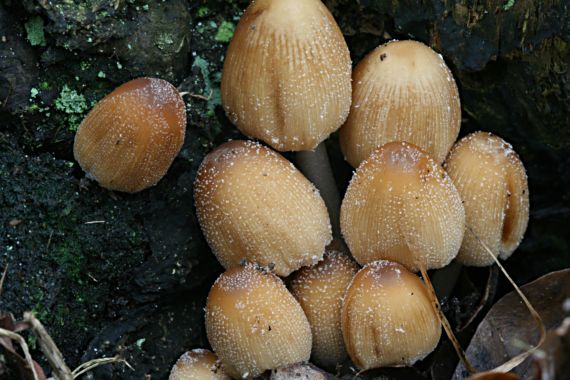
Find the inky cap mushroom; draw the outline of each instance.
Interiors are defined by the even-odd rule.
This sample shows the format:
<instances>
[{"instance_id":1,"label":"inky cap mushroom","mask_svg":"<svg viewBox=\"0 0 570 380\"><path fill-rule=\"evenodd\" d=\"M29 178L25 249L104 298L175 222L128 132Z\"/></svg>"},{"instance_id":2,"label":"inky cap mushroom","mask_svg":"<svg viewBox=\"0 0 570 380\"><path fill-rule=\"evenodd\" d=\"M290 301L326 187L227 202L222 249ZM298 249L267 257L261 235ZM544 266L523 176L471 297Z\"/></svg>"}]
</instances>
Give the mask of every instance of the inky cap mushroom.
<instances>
[{"instance_id":1,"label":"inky cap mushroom","mask_svg":"<svg viewBox=\"0 0 570 380\"><path fill-rule=\"evenodd\" d=\"M240 267L235 267L225 272L217 279L208 296L206 311L206 328L209 342L219 357L227 373L236 378L249 378L257 376L267 370L309 360L311 349L311 332L309 323L301 307L278 277L251 264Z\"/></svg>"},{"instance_id":2,"label":"inky cap mushroom","mask_svg":"<svg viewBox=\"0 0 570 380\"><path fill-rule=\"evenodd\" d=\"M266 266L274 266L275 273L285 276L305 265L309 265L321 259L325 251L325 247L332 239L330 223L325 205L317 190L290 162L274 151L255 142L236 140L220 146L206 156L199 169L195 183L194 193L197 215L204 234L215 255L225 268L236 267L243 259Z\"/></svg>"},{"instance_id":3,"label":"inky cap mushroom","mask_svg":"<svg viewBox=\"0 0 570 380\"><path fill-rule=\"evenodd\" d=\"M112 190L134 193L154 185L163 177L181 148L184 140L186 124L185 105L176 88L167 81L155 78L138 78L123 84L97 103L82 122L75 137L74 146L74 155L79 164L89 177L96 180L102 187Z\"/></svg>"},{"instance_id":4,"label":"inky cap mushroom","mask_svg":"<svg viewBox=\"0 0 570 380\"><path fill-rule=\"evenodd\" d=\"M194 349L183 354L174 365L169 376L169 380L230 380L230 377L225 373L220 364L216 355L209 350L201 349Z\"/></svg>"},{"instance_id":5,"label":"inky cap mushroom","mask_svg":"<svg viewBox=\"0 0 570 380\"><path fill-rule=\"evenodd\" d=\"M529 216L529 195L527 178L524 166L510 144L490 133L476 132L462 139L454 146L446 162L445 167L458 190L464 202L467 230L457 258L461 262L466 265L483 266L491 265L494 261L477 239L478 236L500 259L507 259L519 245L527 228Z\"/></svg>"},{"instance_id":6,"label":"inky cap mushroom","mask_svg":"<svg viewBox=\"0 0 570 380\"><path fill-rule=\"evenodd\" d=\"M398 263L386 261L375 261L364 267L354 278L345 295L342 311L342 330L347 350L351 359L358 368L363 370L387 366L411 365L428 355L436 346L441 336L441 325L429 298L427 289L420 279Z\"/></svg>"},{"instance_id":7,"label":"inky cap mushroom","mask_svg":"<svg viewBox=\"0 0 570 380\"><path fill-rule=\"evenodd\" d=\"M442 57L427 46L417 41L392 41L377 48L366 56L357 66L353 74L353 98L350 112L345 125L341 128L339 137L342 150L347 160L353 167L357 167L377 147L392 141L407 141L418 146L431 155L437 163L442 163L458 135L461 121L461 109L457 86Z\"/></svg>"},{"instance_id":8,"label":"inky cap mushroom","mask_svg":"<svg viewBox=\"0 0 570 380\"><path fill-rule=\"evenodd\" d=\"M301 268L294 276L290 284L291 291L302 307L311 325L313 338L312 359L317 365L330 369L343 362L347 356L341 329L341 313L342 301L347 287L359 268L357 264L347 256L337 251L328 251L322 261L310 267Z\"/></svg>"},{"instance_id":9,"label":"inky cap mushroom","mask_svg":"<svg viewBox=\"0 0 570 380\"><path fill-rule=\"evenodd\" d=\"M431 157L414 145L403 142L391 142L377 149L357 169L346 192L341 208L341 227L343 235L354 257L361 265L380 259L397 261L413 271L417 271L422 263L428 269L444 267L456 256L462 241L465 225L465 214L459 194L448 175Z\"/></svg>"},{"instance_id":10,"label":"inky cap mushroom","mask_svg":"<svg viewBox=\"0 0 570 380\"><path fill-rule=\"evenodd\" d=\"M262 140L279 151L311 150L341 126L347 117L351 101L351 62L348 48L340 30L329 11L320 0L259 0L251 2L239 22L225 57L221 87L222 103L229 118L245 135Z\"/></svg>"}]
</instances>

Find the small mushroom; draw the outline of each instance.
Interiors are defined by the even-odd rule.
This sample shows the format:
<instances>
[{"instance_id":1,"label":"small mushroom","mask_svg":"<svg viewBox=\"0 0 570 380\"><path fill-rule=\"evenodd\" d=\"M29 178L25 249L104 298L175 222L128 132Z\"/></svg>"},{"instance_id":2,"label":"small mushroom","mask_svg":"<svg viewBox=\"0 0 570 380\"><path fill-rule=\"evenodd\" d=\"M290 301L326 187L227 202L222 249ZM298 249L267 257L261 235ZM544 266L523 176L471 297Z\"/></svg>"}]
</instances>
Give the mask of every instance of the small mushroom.
<instances>
[{"instance_id":1,"label":"small mushroom","mask_svg":"<svg viewBox=\"0 0 570 380\"><path fill-rule=\"evenodd\" d=\"M354 257L361 265L380 259L397 261L415 272L423 265L428 269L444 267L456 256L462 241L465 225L465 214L459 194L448 175L429 155L414 145L404 142L391 142L377 149L357 168L344 197L341 208L341 227L343 235Z\"/></svg>"},{"instance_id":2,"label":"small mushroom","mask_svg":"<svg viewBox=\"0 0 570 380\"><path fill-rule=\"evenodd\" d=\"M490 133L476 132L460 140L453 148L445 163L445 167L458 190L464 202L467 230L457 257L458 261L466 265L481 266L491 265L494 261L486 251L478 238L502 259L508 258L519 245L527 228L529 216L529 195L527 177L524 166L510 144Z\"/></svg>"},{"instance_id":3,"label":"small mushroom","mask_svg":"<svg viewBox=\"0 0 570 380\"><path fill-rule=\"evenodd\" d=\"M349 51L341 31L325 5L319 0L257 0L251 2L239 22L225 57L221 87L222 104L229 118L245 135L262 140L278 151L312 150L343 124L347 117L351 101L351 61Z\"/></svg>"},{"instance_id":4,"label":"small mushroom","mask_svg":"<svg viewBox=\"0 0 570 380\"><path fill-rule=\"evenodd\" d=\"M415 144L430 154L437 163L442 163L458 135L461 121L461 110L458 90L452 75L441 56L427 46L417 41L390 41L371 52L358 64L353 73L353 97L351 109L345 125L341 128L339 138L342 150L347 160L353 167L357 167L377 147L392 141L405 141Z\"/></svg>"},{"instance_id":5,"label":"small mushroom","mask_svg":"<svg viewBox=\"0 0 570 380\"><path fill-rule=\"evenodd\" d=\"M324 254L326 245L332 240L331 229L327 210L317 189L288 161L273 150L251 141L235 140L222 145L206 156L199 169L194 187L194 195L197 216L207 241L218 259L225 268L236 266L244 259L261 265L274 267L275 274L285 276L305 265L309 265L321 259Z\"/></svg>"},{"instance_id":6,"label":"small mushroom","mask_svg":"<svg viewBox=\"0 0 570 380\"><path fill-rule=\"evenodd\" d=\"M313 339L312 360L315 364L330 369L343 362L347 356L341 329L341 313L342 301L347 287L359 268L357 264L347 256L337 251L330 251L325 256L323 260L313 266L301 268L294 276L290 284L291 292L300 303L311 325Z\"/></svg>"},{"instance_id":7,"label":"small mushroom","mask_svg":"<svg viewBox=\"0 0 570 380\"><path fill-rule=\"evenodd\" d=\"M112 190L134 193L154 185L163 177L181 148L184 140L186 124L185 105L176 88L167 81L155 78L138 78L123 84L98 102L82 122L76 134L74 144L74 156L89 178L95 179L102 187Z\"/></svg>"},{"instance_id":8,"label":"small mushroom","mask_svg":"<svg viewBox=\"0 0 570 380\"><path fill-rule=\"evenodd\" d=\"M218 278L209 293L206 308L206 328L209 342L219 357L227 373L234 378L251 378L259 375L267 370L309 360L311 350L311 332L309 323L301 307L279 278L273 274L251 264L229 269Z\"/></svg>"},{"instance_id":9,"label":"small mushroom","mask_svg":"<svg viewBox=\"0 0 570 380\"><path fill-rule=\"evenodd\" d=\"M345 295L342 310L342 330L347 350L354 364L361 370L388 366L411 365L427 356L436 346L441 336L441 325L429 298L427 289L420 279L400 264L384 260L372 262L359 271L352 281Z\"/></svg>"},{"instance_id":10,"label":"small mushroom","mask_svg":"<svg viewBox=\"0 0 570 380\"><path fill-rule=\"evenodd\" d=\"M230 378L221 367L217 357L213 352L203 349L194 349L183 354L174 365L170 373L169 380L230 380Z\"/></svg>"}]
</instances>

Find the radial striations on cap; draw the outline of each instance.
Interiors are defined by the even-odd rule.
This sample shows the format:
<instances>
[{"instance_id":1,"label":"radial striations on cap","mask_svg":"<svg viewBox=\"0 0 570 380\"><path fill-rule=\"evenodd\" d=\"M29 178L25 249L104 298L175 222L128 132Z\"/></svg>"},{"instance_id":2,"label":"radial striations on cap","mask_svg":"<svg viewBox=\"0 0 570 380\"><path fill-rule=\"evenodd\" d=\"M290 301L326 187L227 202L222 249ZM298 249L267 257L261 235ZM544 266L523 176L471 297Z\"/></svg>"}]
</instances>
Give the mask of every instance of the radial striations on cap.
<instances>
[{"instance_id":1,"label":"radial striations on cap","mask_svg":"<svg viewBox=\"0 0 570 380\"><path fill-rule=\"evenodd\" d=\"M478 132L464 137L455 145L445 163L445 167L464 201L467 230L457 260L467 265L482 266L491 265L494 261L477 238L481 239L492 251L502 259L508 258L519 245L527 228L529 216L529 195L526 171L522 163L510 144L490 133Z\"/></svg>"},{"instance_id":2,"label":"radial striations on cap","mask_svg":"<svg viewBox=\"0 0 570 380\"><path fill-rule=\"evenodd\" d=\"M352 69L349 51L341 31L329 11L320 0L258 0L252 2L241 18L227 52L224 64L221 88L222 102L229 119L246 135L262 140L278 151L312 150L343 124L347 117L351 101L351 75Z\"/></svg>"},{"instance_id":3,"label":"radial striations on cap","mask_svg":"<svg viewBox=\"0 0 570 380\"><path fill-rule=\"evenodd\" d=\"M217 279L208 296L206 311L206 328L209 341L215 351L218 355L227 373L236 378L252 378L267 370L309 360L311 350L311 332L309 323L301 307L279 278L273 274L249 264L242 267L235 267L225 272Z\"/></svg>"}]
</instances>

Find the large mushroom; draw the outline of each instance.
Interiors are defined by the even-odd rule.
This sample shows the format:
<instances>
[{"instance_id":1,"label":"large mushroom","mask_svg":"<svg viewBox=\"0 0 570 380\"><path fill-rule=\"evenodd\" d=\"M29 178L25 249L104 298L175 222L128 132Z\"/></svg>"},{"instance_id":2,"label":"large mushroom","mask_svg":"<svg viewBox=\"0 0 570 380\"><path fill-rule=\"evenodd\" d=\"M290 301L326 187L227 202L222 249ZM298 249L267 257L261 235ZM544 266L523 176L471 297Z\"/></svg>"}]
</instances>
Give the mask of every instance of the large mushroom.
<instances>
[{"instance_id":1,"label":"large mushroom","mask_svg":"<svg viewBox=\"0 0 570 380\"><path fill-rule=\"evenodd\" d=\"M245 135L262 140L278 151L313 150L321 142L341 126L347 117L351 101L351 63L349 51L341 31L325 5L319 0L258 0L252 2L241 17L225 57L221 88L223 106L229 118Z\"/></svg>"},{"instance_id":2,"label":"large mushroom","mask_svg":"<svg viewBox=\"0 0 570 380\"><path fill-rule=\"evenodd\" d=\"M229 269L218 278L209 293L206 308L206 328L209 342L219 357L227 373L234 378L253 378L268 370L309 360L312 342L310 325L301 307L279 278L272 273L250 264Z\"/></svg>"},{"instance_id":3,"label":"large mushroom","mask_svg":"<svg viewBox=\"0 0 570 380\"><path fill-rule=\"evenodd\" d=\"M285 276L305 265L309 265L321 259L325 252L325 247L332 240L330 223L325 205L317 190L290 162L274 151L258 143L240 140L235 140L222 145L206 156L199 169L194 187L194 195L197 216L207 241L218 259L225 268L235 266L244 260L272 267L278 275Z\"/></svg>"},{"instance_id":4,"label":"large mushroom","mask_svg":"<svg viewBox=\"0 0 570 380\"><path fill-rule=\"evenodd\" d=\"M185 105L177 89L167 81L155 78L137 78L120 86L97 103L82 122L76 134L74 144L74 157L90 179L94 179L103 187L112 190L134 193L154 185L163 177L181 148L184 140L186 124Z\"/></svg>"},{"instance_id":5,"label":"large mushroom","mask_svg":"<svg viewBox=\"0 0 570 380\"><path fill-rule=\"evenodd\" d=\"M426 287L417 276L398 263L380 260L372 262L359 271L352 281L345 295L342 310L342 330L347 350L354 364L362 370L387 366L410 365L423 358L433 351L440 338L441 326L432 304Z\"/></svg>"},{"instance_id":6,"label":"large mushroom","mask_svg":"<svg viewBox=\"0 0 570 380\"><path fill-rule=\"evenodd\" d=\"M431 155L437 163L442 163L458 135L461 122L461 110L458 90L452 75L441 56L427 46L417 41L398 41L394 40L380 46L366 56L356 67L353 74L353 97L351 109L345 125L341 128L339 137L342 150L347 160L353 167L357 167L377 147L392 141L406 141L416 145Z\"/></svg>"},{"instance_id":7,"label":"large mushroom","mask_svg":"<svg viewBox=\"0 0 570 380\"><path fill-rule=\"evenodd\" d=\"M413 271L418 271L422 265L429 269L445 267L456 256L462 241L465 227L465 213L459 193L446 173L429 155L414 145L404 142L391 142L377 149L357 168L344 197L341 208L341 227L343 235L355 259L362 265L380 259L397 261Z\"/></svg>"},{"instance_id":8,"label":"large mushroom","mask_svg":"<svg viewBox=\"0 0 570 380\"><path fill-rule=\"evenodd\" d=\"M466 265L483 266L491 265L495 260L486 252L486 247L503 260L508 258L519 245L526 230L529 217L529 193L526 172L522 163L510 144L499 137L487 132L478 132L469 135L462 139L454 146L445 163L445 167L463 199L465 209L467 230L457 257L458 261Z\"/></svg>"}]
</instances>

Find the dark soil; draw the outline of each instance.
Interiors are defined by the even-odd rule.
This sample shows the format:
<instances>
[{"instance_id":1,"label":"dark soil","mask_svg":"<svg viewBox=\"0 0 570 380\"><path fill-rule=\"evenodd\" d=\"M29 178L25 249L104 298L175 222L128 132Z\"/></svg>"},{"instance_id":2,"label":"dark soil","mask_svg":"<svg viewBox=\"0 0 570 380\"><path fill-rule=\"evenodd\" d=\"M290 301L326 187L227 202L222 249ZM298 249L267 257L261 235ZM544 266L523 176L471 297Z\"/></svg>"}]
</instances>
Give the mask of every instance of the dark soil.
<instances>
[{"instance_id":1,"label":"dark soil","mask_svg":"<svg viewBox=\"0 0 570 380\"><path fill-rule=\"evenodd\" d=\"M209 346L204 333L202 310L209 287L222 270L203 239L193 210L192 183L201 158L214 146L240 135L225 117L219 103L219 85L225 48L247 1L133 0L120 1L100 0L85 2L22 0L0 0L0 269L9 268L0 301L0 310L20 315L30 309L47 327L72 368L89 359L120 353L136 370L120 365L104 367L89 376L98 379L165 379L172 364L187 349ZM464 119L461 135L477 130L492 131L512 143L528 170L531 199L531 221L523 244L505 264L517 282L523 284L553 270L570 267L570 70L570 14L566 0L402 1L364 0L326 0L345 34L355 63L373 48L391 38L416 38L441 52L454 73L460 89ZM94 103L120 84L141 75L163 77L191 95L187 97L188 128L184 147L165 178L155 187L133 195L110 192L85 179L72 154L74 130ZM454 295L445 301L446 310L454 323L465 321L473 310L489 273L487 269L465 269ZM389 378L450 378L457 360L444 339L436 352L415 368L381 372ZM351 170L341 157L335 135L328 144L340 190L346 187ZM501 279L497 291L499 295L510 290ZM38 349L32 354L47 368ZM462 335L466 343L476 324Z\"/></svg>"}]
</instances>

